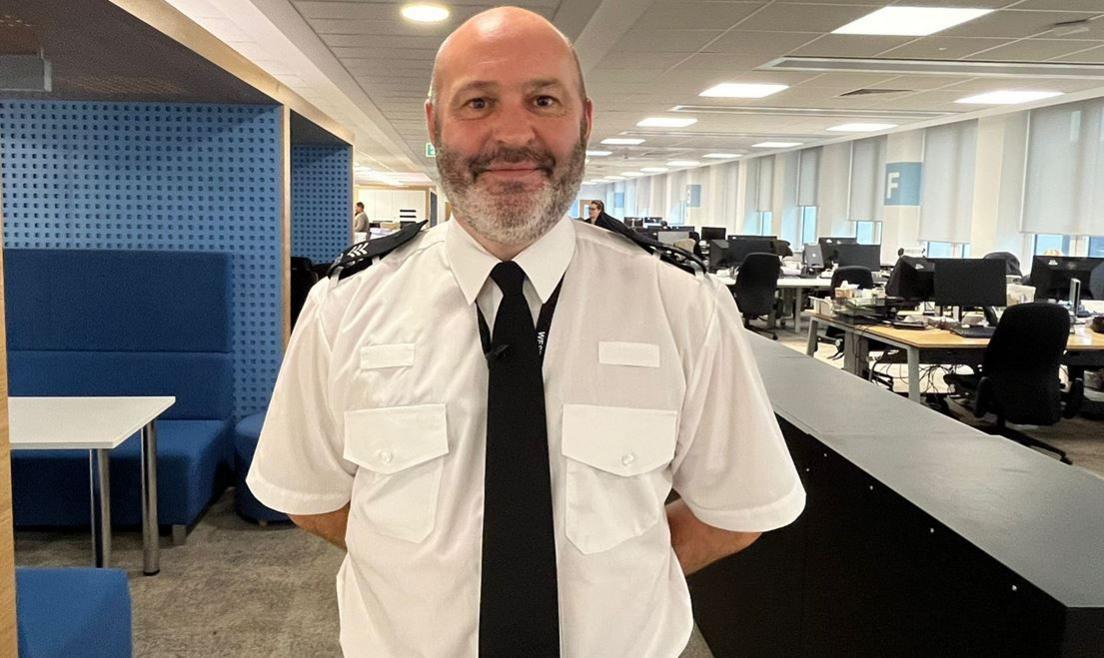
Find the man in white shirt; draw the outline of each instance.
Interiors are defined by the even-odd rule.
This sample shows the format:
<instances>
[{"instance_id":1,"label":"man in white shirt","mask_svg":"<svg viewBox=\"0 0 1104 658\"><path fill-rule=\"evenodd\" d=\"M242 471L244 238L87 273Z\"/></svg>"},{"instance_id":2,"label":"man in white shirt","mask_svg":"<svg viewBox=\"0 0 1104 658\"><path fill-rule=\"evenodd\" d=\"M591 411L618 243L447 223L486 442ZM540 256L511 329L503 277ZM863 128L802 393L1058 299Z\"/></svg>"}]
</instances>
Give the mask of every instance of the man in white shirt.
<instances>
[{"instance_id":1,"label":"man in white shirt","mask_svg":"<svg viewBox=\"0 0 1104 658\"><path fill-rule=\"evenodd\" d=\"M762 532L791 523L804 507L804 493L764 391L732 297L724 286L664 263L612 231L562 219L580 185L593 115L577 60L568 41L543 18L518 8L498 8L477 15L452 33L438 52L426 114L441 179L457 215L352 276L322 281L312 290L290 342L247 483L261 502L289 513L298 525L349 551L337 578L343 652L349 656L678 656L693 628L685 575L750 545ZM525 355L544 360L520 379L542 391L538 407L502 388L502 369ZM505 424L526 440L539 435L538 468L530 470L531 451L502 469L501 450L519 448L498 430ZM519 306L536 344L498 343L501 314L516 317ZM500 530L524 536L535 558L530 567ZM524 489L502 510L505 481ZM672 487L682 498L664 506ZM523 424L544 415L537 429Z\"/></svg>"},{"instance_id":2,"label":"man in white shirt","mask_svg":"<svg viewBox=\"0 0 1104 658\"><path fill-rule=\"evenodd\" d=\"M365 211L365 207L363 203L358 201L355 205L356 211L353 223L353 231L357 232L368 233L370 224L369 219Z\"/></svg>"}]
</instances>

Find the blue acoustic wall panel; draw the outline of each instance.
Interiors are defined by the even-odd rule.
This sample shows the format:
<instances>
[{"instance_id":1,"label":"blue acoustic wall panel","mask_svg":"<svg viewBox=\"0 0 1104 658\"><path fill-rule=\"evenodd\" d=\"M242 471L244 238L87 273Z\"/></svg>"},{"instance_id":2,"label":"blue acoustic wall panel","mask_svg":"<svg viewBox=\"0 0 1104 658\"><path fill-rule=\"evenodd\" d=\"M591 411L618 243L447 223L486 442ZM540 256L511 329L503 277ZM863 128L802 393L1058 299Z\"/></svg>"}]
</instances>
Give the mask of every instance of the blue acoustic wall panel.
<instances>
[{"instance_id":1,"label":"blue acoustic wall panel","mask_svg":"<svg viewBox=\"0 0 1104 658\"><path fill-rule=\"evenodd\" d=\"M330 262L350 244L351 216L351 148L346 145L293 145L291 149L292 255L309 258L316 263Z\"/></svg>"},{"instance_id":2,"label":"blue acoustic wall panel","mask_svg":"<svg viewBox=\"0 0 1104 658\"><path fill-rule=\"evenodd\" d=\"M0 181L3 187L4 245L13 248L70 248L220 252L232 254L231 346L234 353L235 415L244 416L266 407L282 356L281 272L280 111L277 106L0 100Z\"/></svg>"}]
</instances>

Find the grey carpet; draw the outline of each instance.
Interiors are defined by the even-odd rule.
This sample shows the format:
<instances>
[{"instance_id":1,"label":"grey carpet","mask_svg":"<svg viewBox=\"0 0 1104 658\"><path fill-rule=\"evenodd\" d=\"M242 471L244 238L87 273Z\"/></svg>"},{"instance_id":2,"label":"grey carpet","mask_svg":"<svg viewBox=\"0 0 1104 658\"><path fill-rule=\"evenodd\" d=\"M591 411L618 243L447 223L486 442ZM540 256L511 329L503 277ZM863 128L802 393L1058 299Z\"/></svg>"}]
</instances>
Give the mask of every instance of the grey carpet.
<instances>
[{"instance_id":1,"label":"grey carpet","mask_svg":"<svg viewBox=\"0 0 1104 658\"><path fill-rule=\"evenodd\" d=\"M178 657L340 656L334 579L343 555L339 550L289 525L275 525L263 529L238 517L233 510L231 490L212 507L194 529L184 546L172 546L162 537L161 574L149 578L141 574L141 535L137 530L119 531L114 536L113 565L128 571L133 603L133 627L135 656ZM16 532L16 563L21 566L86 566L91 554L88 532ZM682 658L713 658L711 653L696 630Z\"/></svg>"}]
</instances>

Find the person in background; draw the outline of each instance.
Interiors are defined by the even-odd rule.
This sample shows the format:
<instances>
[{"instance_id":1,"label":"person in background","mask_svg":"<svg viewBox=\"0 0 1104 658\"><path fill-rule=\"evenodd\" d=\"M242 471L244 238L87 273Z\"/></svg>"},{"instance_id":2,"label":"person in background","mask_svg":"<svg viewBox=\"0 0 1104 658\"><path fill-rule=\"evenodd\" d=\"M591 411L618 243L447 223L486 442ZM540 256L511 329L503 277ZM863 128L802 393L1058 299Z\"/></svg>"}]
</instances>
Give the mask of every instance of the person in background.
<instances>
[{"instance_id":1,"label":"person in background","mask_svg":"<svg viewBox=\"0 0 1104 658\"><path fill-rule=\"evenodd\" d=\"M604 203L599 200L591 200L588 205L588 215L587 222L593 224L594 224L600 214L604 213Z\"/></svg>"},{"instance_id":2,"label":"person in background","mask_svg":"<svg viewBox=\"0 0 1104 658\"><path fill-rule=\"evenodd\" d=\"M358 201L355 206L356 208L356 213L353 222L353 231L366 233L369 232L369 219L365 211L365 207L363 203Z\"/></svg>"}]
</instances>

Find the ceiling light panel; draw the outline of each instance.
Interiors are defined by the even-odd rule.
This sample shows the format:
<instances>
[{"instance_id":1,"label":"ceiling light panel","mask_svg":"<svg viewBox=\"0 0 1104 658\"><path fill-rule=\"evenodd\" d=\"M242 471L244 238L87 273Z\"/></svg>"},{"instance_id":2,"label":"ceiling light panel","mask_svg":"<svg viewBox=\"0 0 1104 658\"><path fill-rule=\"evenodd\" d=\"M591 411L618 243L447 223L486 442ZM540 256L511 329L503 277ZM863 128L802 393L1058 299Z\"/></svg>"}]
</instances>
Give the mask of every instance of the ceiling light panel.
<instances>
[{"instance_id":1,"label":"ceiling light panel","mask_svg":"<svg viewBox=\"0 0 1104 658\"><path fill-rule=\"evenodd\" d=\"M665 167L645 167L640 170L646 173L663 173L669 171L669 169Z\"/></svg>"},{"instance_id":2,"label":"ceiling light panel","mask_svg":"<svg viewBox=\"0 0 1104 658\"><path fill-rule=\"evenodd\" d=\"M715 159L732 159L741 157L741 154L725 153L708 153L703 156L704 158Z\"/></svg>"},{"instance_id":3,"label":"ceiling light panel","mask_svg":"<svg viewBox=\"0 0 1104 658\"><path fill-rule=\"evenodd\" d=\"M645 139L633 138L608 138L601 141L602 144L611 145L638 145L644 143Z\"/></svg>"},{"instance_id":4,"label":"ceiling light panel","mask_svg":"<svg viewBox=\"0 0 1104 658\"><path fill-rule=\"evenodd\" d=\"M699 161L689 160L673 160L666 163L671 167L691 167L698 166L701 164Z\"/></svg>"},{"instance_id":5,"label":"ceiling light panel","mask_svg":"<svg viewBox=\"0 0 1104 658\"><path fill-rule=\"evenodd\" d=\"M598 150L587 150L585 154L589 157L605 157L611 155L612 151Z\"/></svg>"},{"instance_id":6,"label":"ceiling light panel","mask_svg":"<svg viewBox=\"0 0 1104 658\"><path fill-rule=\"evenodd\" d=\"M882 8L837 29L832 32L836 34L895 36L927 36L967 22L991 13L993 9L894 6Z\"/></svg>"},{"instance_id":7,"label":"ceiling light panel","mask_svg":"<svg viewBox=\"0 0 1104 658\"><path fill-rule=\"evenodd\" d=\"M400 12L403 17L411 21L422 23L431 23L444 21L449 17L450 13L446 7L439 5L428 3L414 3L403 6Z\"/></svg>"},{"instance_id":8,"label":"ceiling light panel","mask_svg":"<svg viewBox=\"0 0 1104 658\"><path fill-rule=\"evenodd\" d=\"M677 128L683 128L697 123L697 119L693 118L675 117L649 117L637 123L637 127Z\"/></svg>"},{"instance_id":9,"label":"ceiling light panel","mask_svg":"<svg viewBox=\"0 0 1104 658\"><path fill-rule=\"evenodd\" d=\"M636 171L626 171L621 173L621 175L627 177L637 177L645 175L640 172Z\"/></svg>"},{"instance_id":10,"label":"ceiling light panel","mask_svg":"<svg viewBox=\"0 0 1104 658\"><path fill-rule=\"evenodd\" d=\"M1045 91L993 91L959 99L955 102L962 104L985 104L998 105L1017 104L1046 99L1062 95L1061 92Z\"/></svg>"},{"instance_id":11,"label":"ceiling light panel","mask_svg":"<svg viewBox=\"0 0 1104 658\"><path fill-rule=\"evenodd\" d=\"M841 132L873 132L895 128L899 124L885 123L847 123L827 128L828 131Z\"/></svg>"},{"instance_id":12,"label":"ceiling light panel","mask_svg":"<svg viewBox=\"0 0 1104 658\"><path fill-rule=\"evenodd\" d=\"M721 83L698 94L703 97L744 98L763 98L787 89L789 85L779 84L732 83L731 83Z\"/></svg>"},{"instance_id":13,"label":"ceiling light panel","mask_svg":"<svg viewBox=\"0 0 1104 658\"><path fill-rule=\"evenodd\" d=\"M769 141L765 142L761 142L753 145L754 148L788 148L802 145L802 142Z\"/></svg>"}]
</instances>

